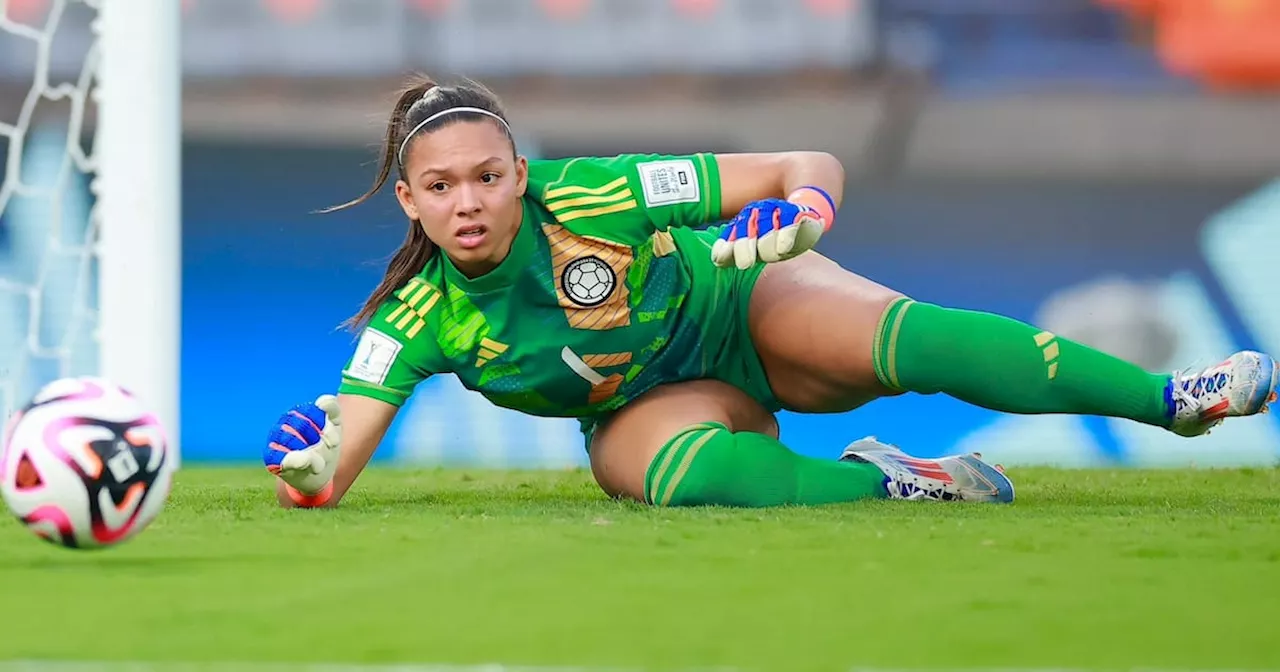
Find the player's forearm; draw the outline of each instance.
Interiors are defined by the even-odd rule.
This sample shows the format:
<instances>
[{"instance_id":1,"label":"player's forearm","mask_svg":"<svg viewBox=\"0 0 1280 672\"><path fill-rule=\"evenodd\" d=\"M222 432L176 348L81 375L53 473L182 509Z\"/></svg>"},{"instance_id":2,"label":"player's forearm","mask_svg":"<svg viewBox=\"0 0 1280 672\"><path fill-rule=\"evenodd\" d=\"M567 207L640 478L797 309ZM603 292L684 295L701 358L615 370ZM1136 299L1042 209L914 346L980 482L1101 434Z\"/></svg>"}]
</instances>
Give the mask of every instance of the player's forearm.
<instances>
[{"instance_id":1,"label":"player's forearm","mask_svg":"<svg viewBox=\"0 0 1280 672\"><path fill-rule=\"evenodd\" d=\"M830 153L820 152L798 151L785 154L783 163L781 192L778 196L785 197L791 195L803 187L817 187L828 193L837 208L842 202L845 174L842 163Z\"/></svg>"},{"instance_id":2,"label":"player's forearm","mask_svg":"<svg viewBox=\"0 0 1280 672\"><path fill-rule=\"evenodd\" d=\"M842 163L830 153L812 151L795 151L791 152L731 154L717 155L721 182L721 218L732 218L751 202L771 198L777 199L798 197L814 201L803 203L820 210L830 209L831 216L842 201L845 173ZM830 196L832 203L825 203L826 198L810 188L804 191L803 187L816 187Z\"/></svg>"}]
</instances>

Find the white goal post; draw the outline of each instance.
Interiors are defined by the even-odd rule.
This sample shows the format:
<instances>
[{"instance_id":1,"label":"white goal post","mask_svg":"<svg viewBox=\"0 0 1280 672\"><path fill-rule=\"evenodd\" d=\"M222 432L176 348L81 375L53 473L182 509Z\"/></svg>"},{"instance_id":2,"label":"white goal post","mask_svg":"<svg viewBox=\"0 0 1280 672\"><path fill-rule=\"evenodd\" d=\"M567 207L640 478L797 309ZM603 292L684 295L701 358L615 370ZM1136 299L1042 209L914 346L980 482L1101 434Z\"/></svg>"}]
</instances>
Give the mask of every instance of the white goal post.
<instances>
[{"instance_id":1,"label":"white goal post","mask_svg":"<svg viewBox=\"0 0 1280 672\"><path fill-rule=\"evenodd\" d=\"M95 274L97 291L79 290L76 296L44 297L45 285L58 280L47 269L37 272L34 279L6 279L0 265L0 289L25 292L29 304L25 353L1 353L11 370L0 362L0 384L7 384L8 394L0 396L0 420L24 403L32 385L47 382L27 371L41 357L62 362L55 375L97 374L112 380L133 391L160 418L174 447L179 445L179 384L181 305L181 222L180 197L181 117L181 2L177 0L46 0L47 8L34 24L21 22L0 11L0 38L31 42L35 55L32 85L16 119L0 117L0 136L7 136L8 152L4 181L9 198L0 195L0 221L4 221L4 206L21 198L50 200L46 209L60 219L67 196L68 174L78 171L89 180L90 204L84 240L62 240L57 220L42 229L48 233L43 256L80 254L83 275ZM65 122L66 155L52 190L25 184L24 153L34 111L48 101L70 101L70 113ZM56 78L50 73L69 8L92 14L85 61L79 71ZM54 334L38 322L62 307L84 316L78 328L92 335L85 348L97 348L90 359L72 352L75 337L69 333ZM78 279L77 287L94 287L93 277ZM0 0L0 10L8 9L17 0ZM71 362L94 361L89 371ZM24 225L13 216L9 226Z\"/></svg>"}]
</instances>

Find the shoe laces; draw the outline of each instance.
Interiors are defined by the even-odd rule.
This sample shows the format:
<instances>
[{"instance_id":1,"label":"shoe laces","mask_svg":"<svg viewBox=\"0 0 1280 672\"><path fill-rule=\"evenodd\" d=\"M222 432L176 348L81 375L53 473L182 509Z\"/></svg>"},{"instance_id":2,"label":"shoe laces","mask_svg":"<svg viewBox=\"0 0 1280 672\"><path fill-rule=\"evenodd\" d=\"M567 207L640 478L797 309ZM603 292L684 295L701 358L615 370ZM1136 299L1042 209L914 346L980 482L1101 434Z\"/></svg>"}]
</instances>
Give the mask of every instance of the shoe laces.
<instances>
[{"instance_id":1,"label":"shoe laces","mask_svg":"<svg viewBox=\"0 0 1280 672\"><path fill-rule=\"evenodd\" d=\"M1190 390L1184 387L1183 382L1189 378L1186 374L1180 371L1174 371L1172 382L1172 396L1177 404L1179 409L1183 408L1187 408L1194 411L1199 409L1200 401Z\"/></svg>"},{"instance_id":2,"label":"shoe laces","mask_svg":"<svg viewBox=\"0 0 1280 672\"><path fill-rule=\"evenodd\" d=\"M1184 407L1194 411L1200 410L1201 400L1192 392L1196 387L1192 382L1206 374L1206 369L1200 367L1200 363L1196 360L1188 368L1172 371L1172 396L1180 408Z\"/></svg>"}]
</instances>

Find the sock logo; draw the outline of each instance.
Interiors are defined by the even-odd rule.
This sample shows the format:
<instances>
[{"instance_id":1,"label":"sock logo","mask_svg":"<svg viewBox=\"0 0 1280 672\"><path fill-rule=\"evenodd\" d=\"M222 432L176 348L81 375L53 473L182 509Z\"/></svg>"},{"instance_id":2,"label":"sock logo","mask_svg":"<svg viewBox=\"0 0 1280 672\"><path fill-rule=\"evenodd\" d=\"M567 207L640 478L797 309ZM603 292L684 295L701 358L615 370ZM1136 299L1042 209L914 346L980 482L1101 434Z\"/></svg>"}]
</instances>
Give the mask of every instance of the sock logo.
<instances>
[{"instance_id":1,"label":"sock logo","mask_svg":"<svg viewBox=\"0 0 1280 672\"><path fill-rule=\"evenodd\" d=\"M1058 360L1060 353L1059 346L1056 340L1056 335L1048 331L1042 331L1034 337L1036 344L1042 351L1045 362L1047 366L1047 377L1050 381L1056 378L1058 367Z\"/></svg>"}]
</instances>

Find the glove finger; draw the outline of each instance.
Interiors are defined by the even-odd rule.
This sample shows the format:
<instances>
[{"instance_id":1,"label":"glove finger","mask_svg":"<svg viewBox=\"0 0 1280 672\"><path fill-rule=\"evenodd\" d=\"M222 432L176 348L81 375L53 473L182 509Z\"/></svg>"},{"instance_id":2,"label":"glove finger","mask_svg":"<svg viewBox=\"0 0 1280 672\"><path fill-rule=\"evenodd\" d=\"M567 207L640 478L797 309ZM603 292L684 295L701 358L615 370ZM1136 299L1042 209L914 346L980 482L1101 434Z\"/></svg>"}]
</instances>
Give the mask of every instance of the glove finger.
<instances>
[{"instance_id":1,"label":"glove finger","mask_svg":"<svg viewBox=\"0 0 1280 672\"><path fill-rule=\"evenodd\" d=\"M324 459L315 450L304 450L302 451L293 451L286 454L280 462L281 471L287 471L304 472L314 474L324 469Z\"/></svg>"},{"instance_id":2,"label":"glove finger","mask_svg":"<svg viewBox=\"0 0 1280 672\"><path fill-rule=\"evenodd\" d=\"M323 395L317 399L316 406L325 412L326 420L320 439L330 448L336 448L340 445L342 432L340 408L336 396L330 395Z\"/></svg>"},{"instance_id":3,"label":"glove finger","mask_svg":"<svg viewBox=\"0 0 1280 672\"><path fill-rule=\"evenodd\" d=\"M733 253L734 261L737 267L742 270L746 270L755 264L758 260L757 251L757 239L753 237L748 237L739 239L733 243Z\"/></svg>"},{"instance_id":4,"label":"glove finger","mask_svg":"<svg viewBox=\"0 0 1280 672\"><path fill-rule=\"evenodd\" d=\"M757 253L760 260L770 263L782 260L784 251L780 246L785 240L785 236L779 236L787 227L782 223L792 221L783 205L773 210L770 220L770 224L759 237L757 244Z\"/></svg>"},{"instance_id":5,"label":"glove finger","mask_svg":"<svg viewBox=\"0 0 1280 672\"><path fill-rule=\"evenodd\" d=\"M330 449L335 449L340 446L342 437L342 429L340 425L336 424L328 424L321 436L322 443Z\"/></svg>"},{"instance_id":6,"label":"glove finger","mask_svg":"<svg viewBox=\"0 0 1280 672\"><path fill-rule=\"evenodd\" d=\"M714 264L718 267L724 268L730 266L732 262L734 249L734 245L723 239L719 239L714 242L711 252L711 257Z\"/></svg>"},{"instance_id":7,"label":"glove finger","mask_svg":"<svg viewBox=\"0 0 1280 672\"><path fill-rule=\"evenodd\" d=\"M341 425L341 410L336 396L332 395L322 395L316 400L315 405L323 411L330 422L335 425Z\"/></svg>"},{"instance_id":8,"label":"glove finger","mask_svg":"<svg viewBox=\"0 0 1280 672\"><path fill-rule=\"evenodd\" d=\"M819 240L825 232L825 226L821 220L816 219L806 218L799 226L795 227L797 231L794 247L793 256L814 248Z\"/></svg>"},{"instance_id":9,"label":"glove finger","mask_svg":"<svg viewBox=\"0 0 1280 672\"><path fill-rule=\"evenodd\" d=\"M782 259L778 251L779 231L770 231L759 238L757 245L757 253L759 260L768 263L778 262Z\"/></svg>"},{"instance_id":10,"label":"glove finger","mask_svg":"<svg viewBox=\"0 0 1280 672\"><path fill-rule=\"evenodd\" d=\"M800 226L795 224L779 229L776 235L775 248L777 256L781 259L785 259L792 256Z\"/></svg>"}]
</instances>

